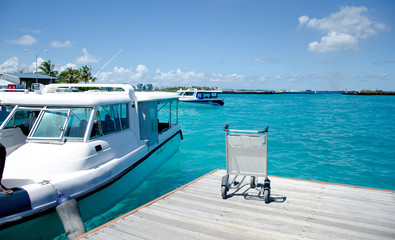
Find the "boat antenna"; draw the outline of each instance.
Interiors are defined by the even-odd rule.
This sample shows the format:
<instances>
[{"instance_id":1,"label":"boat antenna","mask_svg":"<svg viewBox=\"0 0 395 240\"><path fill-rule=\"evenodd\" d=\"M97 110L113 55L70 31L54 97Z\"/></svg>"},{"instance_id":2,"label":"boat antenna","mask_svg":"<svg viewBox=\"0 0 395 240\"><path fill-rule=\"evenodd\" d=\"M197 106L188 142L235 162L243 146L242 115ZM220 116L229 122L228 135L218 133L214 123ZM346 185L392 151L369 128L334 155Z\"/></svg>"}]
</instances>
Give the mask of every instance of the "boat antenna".
<instances>
[{"instance_id":1,"label":"boat antenna","mask_svg":"<svg viewBox=\"0 0 395 240\"><path fill-rule=\"evenodd\" d=\"M98 72L97 71L95 75L94 73L94 76L90 79L94 79L107 65L115 58L125 49L123 48L121 48L119 52L118 50L118 53L117 53L104 65L103 66Z\"/></svg>"}]
</instances>

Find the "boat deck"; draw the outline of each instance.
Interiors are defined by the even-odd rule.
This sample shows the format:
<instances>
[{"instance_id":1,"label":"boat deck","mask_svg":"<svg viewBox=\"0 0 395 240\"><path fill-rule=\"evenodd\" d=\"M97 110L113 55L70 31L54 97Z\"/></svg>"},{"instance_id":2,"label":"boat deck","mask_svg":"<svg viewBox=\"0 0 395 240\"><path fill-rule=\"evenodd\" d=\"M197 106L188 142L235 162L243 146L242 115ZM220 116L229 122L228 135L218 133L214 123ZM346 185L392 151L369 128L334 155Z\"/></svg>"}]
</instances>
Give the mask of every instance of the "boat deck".
<instances>
[{"instance_id":1,"label":"boat deck","mask_svg":"<svg viewBox=\"0 0 395 240\"><path fill-rule=\"evenodd\" d=\"M228 199L222 199L220 188L222 176L226 174L225 170L216 170L135 210L120 217L79 237L79 239L211 239L358 239L395 239L395 191L391 191L288 178L269 176L271 183L271 202L266 204L257 190L249 188L249 181L248 176L237 193L230 189Z\"/></svg>"}]
</instances>

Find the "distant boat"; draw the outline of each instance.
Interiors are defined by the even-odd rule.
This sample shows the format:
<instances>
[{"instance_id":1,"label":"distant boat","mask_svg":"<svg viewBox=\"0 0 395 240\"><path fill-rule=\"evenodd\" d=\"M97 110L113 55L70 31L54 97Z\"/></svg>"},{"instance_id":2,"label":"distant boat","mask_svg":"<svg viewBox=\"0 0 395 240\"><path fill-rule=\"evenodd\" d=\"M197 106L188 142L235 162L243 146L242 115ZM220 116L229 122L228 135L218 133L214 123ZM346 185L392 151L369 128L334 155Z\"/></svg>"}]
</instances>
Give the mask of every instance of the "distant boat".
<instances>
[{"instance_id":1,"label":"distant boat","mask_svg":"<svg viewBox=\"0 0 395 240\"><path fill-rule=\"evenodd\" d=\"M0 239L43 239L52 238L62 233L62 226L55 211L64 196L75 199L80 207L82 219L86 220L111 207L178 151L182 137L182 133L178 121L178 97L160 92L135 92L132 86L124 84L52 84L46 86L43 90L35 92L0 92L0 98L2 117L0 121L0 142L3 146L2 151L6 150L6 157L2 185L14 192L10 194L0 193ZM31 130L24 122L34 116ZM76 91L84 89L84 93Z\"/></svg>"},{"instance_id":2,"label":"distant boat","mask_svg":"<svg viewBox=\"0 0 395 240\"><path fill-rule=\"evenodd\" d=\"M179 96L179 100L182 102L192 103L207 104L217 106L223 106L224 104L224 100L219 98L219 94L223 93L222 92L221 90L201 90L193 89L181 90L181 89L177 91L177 92Z\"/></svg>"}]
</instances>

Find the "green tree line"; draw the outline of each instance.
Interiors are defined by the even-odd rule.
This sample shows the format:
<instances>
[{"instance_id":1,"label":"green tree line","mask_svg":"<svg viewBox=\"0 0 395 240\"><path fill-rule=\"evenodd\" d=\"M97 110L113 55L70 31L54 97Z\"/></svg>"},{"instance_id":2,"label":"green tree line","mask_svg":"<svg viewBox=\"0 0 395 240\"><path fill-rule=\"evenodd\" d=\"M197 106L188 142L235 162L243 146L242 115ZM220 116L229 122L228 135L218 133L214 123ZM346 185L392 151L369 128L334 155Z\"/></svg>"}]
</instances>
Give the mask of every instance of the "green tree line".
<instances>
[{"instance_id":1,"label":"green tree line","mask_svg":"<svg viewBox=\"0 0 395 240\"><path fill-rule=\"evenodd\" d=\"M78 69L74 69L70 68L70 67L59 73L54 69L55 65L51 63L51 60L45 61L37 68L40 70L39 74L47 75L53 77L57 77L56 83L76 83L83 82L87 83L89 81L93 82L97 79L96 78L92 78L92 74L91 69L86 65L85 65Z\"/></svg>"}]
</instances>

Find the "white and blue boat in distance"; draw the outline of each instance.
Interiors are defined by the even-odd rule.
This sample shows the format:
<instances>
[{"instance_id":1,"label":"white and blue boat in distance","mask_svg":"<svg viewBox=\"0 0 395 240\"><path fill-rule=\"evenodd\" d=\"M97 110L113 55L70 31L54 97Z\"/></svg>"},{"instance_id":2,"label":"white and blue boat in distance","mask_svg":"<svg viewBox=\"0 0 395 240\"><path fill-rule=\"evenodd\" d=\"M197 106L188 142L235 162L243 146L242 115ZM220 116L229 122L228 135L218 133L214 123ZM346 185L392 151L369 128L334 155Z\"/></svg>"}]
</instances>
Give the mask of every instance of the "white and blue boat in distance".
<instances>
[{"instance_id":1,"label":"white and blue boat in distance","mask_svg":"<svg viewBox=\"0 0 395 240\"><path fill-rule=\"evenodd\" d=\"M124 84L50 84L40 91L32 92L0 92L0 143L5 147L6 153L5 165L1 184L7 188L13 190L12 194L0 194L0 239L51 239L67 230L57 214L57 206L64 200L59 200L63 195L75 199L78 204L83 221L99 214L113 206L136 187L150 174L158 168L178 151L182 137L182 133L178 121L178 98L172 94L161 92L135 92L132 86ZM37 113L36 119L31 129L27 129L27 120ZM77 236L68 233L69 239Z\"/></svg>"},{"instance_id":2,"label":"white and blue boat in distance","mask_svg":"<svg viewBox=\"0 0 395 240\"><path fill-rule=\"evenodd\" d=\"M177 93L181 102L194 103L205 104L217 106L223 106L224 104L224 100L219 98L219 94L221 94L223 90L208 90L188 89L184 90L180 89Z\"/></svg>"}]
</instances>

